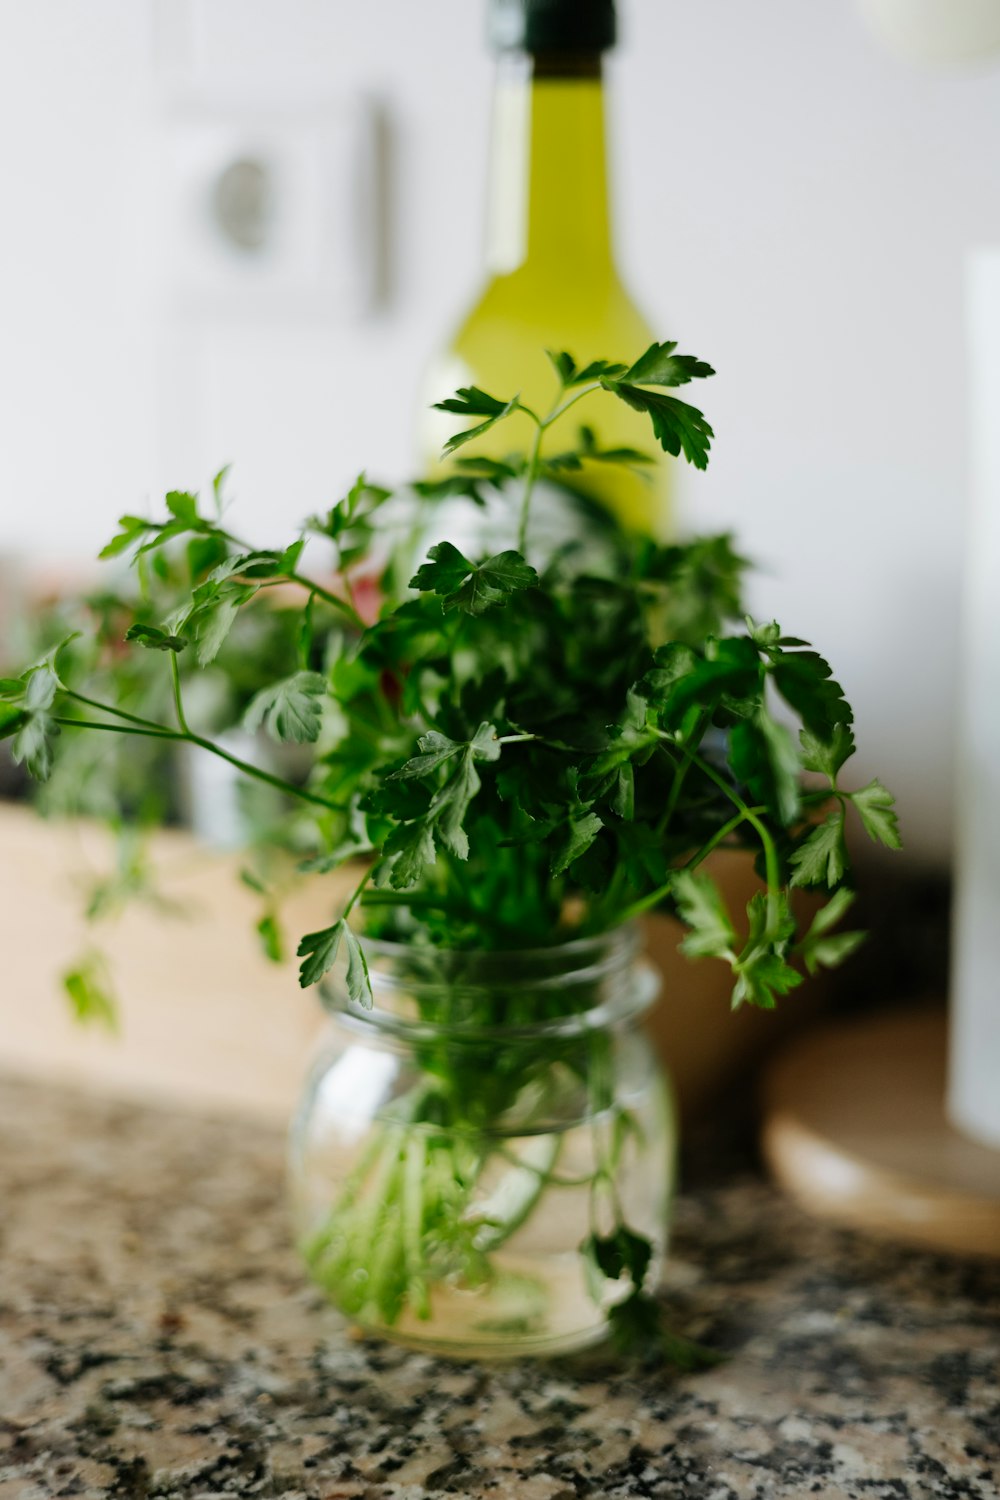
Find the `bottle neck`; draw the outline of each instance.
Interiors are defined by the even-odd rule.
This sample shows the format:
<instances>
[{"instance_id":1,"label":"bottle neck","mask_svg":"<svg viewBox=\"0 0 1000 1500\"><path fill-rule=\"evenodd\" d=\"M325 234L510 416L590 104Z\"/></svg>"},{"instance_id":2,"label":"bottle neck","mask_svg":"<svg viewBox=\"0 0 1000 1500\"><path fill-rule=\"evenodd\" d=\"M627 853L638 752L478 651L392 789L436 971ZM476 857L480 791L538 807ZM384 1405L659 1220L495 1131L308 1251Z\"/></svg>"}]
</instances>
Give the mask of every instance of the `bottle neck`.
<instances>
[{"instance_id":1,"label":"bottle neck","mask_svg":"<svg viewBox=\"0 0 1000 1500\"><path fill-rule=\"evenodd\" d=\"M601 58L597 56L562 58L517 56L501 57L495 90L486 261L492 274L503 275L522 269L557 278L568 264L592 276L613 273L613 258L609 218Z\"/></svg>"}]
</instances>

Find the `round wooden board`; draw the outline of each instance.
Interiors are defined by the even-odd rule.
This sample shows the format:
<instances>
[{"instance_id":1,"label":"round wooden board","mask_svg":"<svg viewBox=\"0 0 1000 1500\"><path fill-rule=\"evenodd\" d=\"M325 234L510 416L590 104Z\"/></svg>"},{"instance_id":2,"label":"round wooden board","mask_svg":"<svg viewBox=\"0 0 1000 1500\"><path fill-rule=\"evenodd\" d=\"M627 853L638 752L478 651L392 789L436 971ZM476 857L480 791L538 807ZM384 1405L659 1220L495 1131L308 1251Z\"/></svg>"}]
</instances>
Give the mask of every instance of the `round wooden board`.
<instances>
[{"instance_id":1,"label":"round wooden board","mask_svg":"<svg viewBox=\"0 0 1000 1500\"><path fill-rule=\"evenodd\" d=\"M1000 1152L968 1139L949 1124L944 1112L948 1020L943 1012L920 1012L839 1024L811 1034L785 1051L770 1069L765 1080L763 1146L765 1157L776 1179L810 1211L848 1226L922 1247L959 1253L1000 1257Z\"/></svg>"}]
</instances>

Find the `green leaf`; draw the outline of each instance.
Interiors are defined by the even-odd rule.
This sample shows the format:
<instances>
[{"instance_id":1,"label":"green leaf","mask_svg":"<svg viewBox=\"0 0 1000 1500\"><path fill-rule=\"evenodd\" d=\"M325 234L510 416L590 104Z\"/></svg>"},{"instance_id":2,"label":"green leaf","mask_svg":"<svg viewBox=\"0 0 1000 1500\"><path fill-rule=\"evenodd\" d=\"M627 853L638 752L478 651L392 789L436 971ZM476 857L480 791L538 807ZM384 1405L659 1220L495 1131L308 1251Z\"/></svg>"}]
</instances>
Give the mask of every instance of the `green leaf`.
<instances>
[{"instance_id":1,"label":"green leaf","mask_svg":"<svg viewBox=\"0 0 1000 1500\"><path fill-rule=\"evenodd\" d=\"M53 741L60 734L60 729L45 712L35 712L24 721L13 738L11 752L15 763L24 764L30 775L37 780L46 781L51 773L53 756Z\"/></svg>"},{"instance_id":2,"label":"green leaf","mask_svg":"<svg viewBox=\"0 0 1000 1500\"><path fill-rule=\"evenodd\" d=\"M260 939L262 950L267 958L272 962L280 964L284 958L284 945L279 923L274 913L267 913L256 923L256 930Z\"/></svg>"},{"instance_id":3,"label":"green leaf","mask_svg":"<svg viewBox=\"0 0 1000 1500\"><path fill-rule=\"evenodd\" d=\"M450 594L458 589L473 569L474 564L461 553L452 543L445 541L431 547L428 554L428 561L421 565L411 580L409 586L422 592L430 592L440 595Z\"/></svg>"},{"instance_id":4,"label":"green leaf","mask_svg":"<svg viewBox=\"0 0 1000 1500\"><path fill-rule=\"evenodd\" d=\"M733 965L734 974L738 977L732 995L732 1009L737 1009L745 1001L763 1009L773 1009L776 1003L776 996L785 994L802 982L802 976L786 962L785 953L795 928L786 892L780 891L756 892L747 905L749 929L746 944Z\"/></svg>"},{"instance_id":5,"label":"green leaf","mask_svg":"<svg viewBox=\"0 0 1000 1500\"><path fill-rule=\"evenodd\" d=\"M478 727L470 743L470 747L475 758L487 762L496 762L500 757L502 748L499 742L495 725L488 722L482 722Z\"/></svg>"},{"instance_id":6,"label":"green leaf","mask_svg":"<svg viewBox=\"0 0 1000 1500\"><path fill-rule=\"evenodd\" d=\"M165 503L170 514L187 528L194 529L199 526L198 501L197 495L189 492L171 491L166 494Z\"/></svg>"},{"instance_id":7,"label":"green leaf","mask_svg":"<svg viewBox=\"0 0 1000 1500\"><path fill-rule=\"evenodd\" d=\"M449 759L463 751L465 747L464 743L455 741L435 730L431 730L419 737L417 742L421 754L410 758L402 767L388 775L385 779L389 781L424 777L430 774Z\"/></svg>"},{"instance_id":8,"label":"green leaf","mask_svg":"<svg viewBox=\"0 0 1000 1500\"><path fill-rule=\"evenodd\" d=\"M622 363L598 359L575 371L567 385L576 386L606 379L613 380L625 374L627 367Z\"/></svg>"},{"instance_id":9,"label":"green leaf","mask_svg":"<svg viewBox=\"0 0 1000 1500\"><path fill-rule=\"evenodd\" d=\"M552 863L551 872L553 876L561 875L590 848L604 824L602 819L594 812L587 812L581 815L570 818L560 847Z\"/></svg>"},{"instance_id":10,"label":"green leaf","mask_svg":"<svg viewBox=\"0 0 1000 1500\"><path fill-rule=\"evenodd\" d=\"M504 602L512 593L537 585L537 573L517 551L508 550L488 558L473 569L471 575L459 589L444 598L444 610L459 609L471 615L479 615L492 605Z\"/></svg>"},{"instance_id":11,"label":"green leaf","mask_svg":"<svg viewBox=\"0 0 1000 1500\"><path fill-rule=\"evenodd\" d=\"M609 800L611 808L615 815L624 821L632 821L635 815L635 776L633 764L629 761L618 767L616 774L616 781Z\"/></svg>"},{"instance_id":12,"label":"green leaf","mask_svg":"<svg viewBox=\"0 0 1000 1500\"><path fill-rule=\"evenodd\" d=\"M434 404L434 409L467 416L475 416L498 417L508 410L511 404L490 395L477 387L473 386L468 388L459 388L455 396Z\"/></svg>"},{"instance_id":13,"label":"green leaf","mask_svg":"<svg viewBox=\"0 0 1000 1500\"><path fill-rule=\"evenodd\" d=\"M429 549L429 560L420 567L410 582L410 587L442 596L444 610L459 609L471 615L479 615L492 605L503 602L513 593L538 584L538 575L517 551L509 550L488 558L480 564L473 564L450 542L442 542Z\"/></svg>"},{"instance_id":14,"label":"green leaf","mask_svg":"<svg viewBox=\"0 0 1000 1500\"><path fill-rule=\"evenodd\" d=\"M830 665L812 650L788 651L777 647L772 653L771 675L779 692L800 716L805 727L812 735L824 741L828 740L838 725L851 724L853 714L840 686L832 677Z\"/></svg>"},{"instance_id":15,"label":"green leaf","mask_svg":"<svg viewBox=\"0 0 1000 1500\"><path fill-rule=\"evenodd\" d=\"M483 416L487 419L471 428L453 435L446 443L443 450L444 456L453 453L457 448L482 435L519 408L519 400L516 396L506 403L473 386L469 388L460 388L454 397L435 404L434 409L466 416Z\"/></svg>"},{"instance_id":16,"label":"green leaf","mask_svg":"<svg viewBox=\"0 0 1000 1500\"><path fill-rule=\"evenodd\" d=\"M773 720L765 709L758 709L752 717L735 724L730 735L730 766L738 781L748 788L754 801L763 803L781 824L786 826L794 821L798 814L800 803L799 774L800 764L796 746L787 728Z\"/></svg>"},{"instance_id":17,"label":"green leaf","mask_svg":"<svg viewBox=\"0 0 1000 1500\"><path fill-rule=\"evenodd\" d=\"M777 621L758 623L749 616L745 616L748 634L757 646L773 655L775 647L787 647L796 648L809 646L807 641L797 637L784 636Z\"/></svg>"},{"instance_id":18,"label":"green leaf","mask_svg":"<svg viewBox=\"0 0 1000 1500\"><path fill-rule=\"evenodd\" d=\"M347 955L346 983L349 999L354 1003L370 1010L373 1002L368 964L360 941L350 927L345 925L343 937Z\"/></svg>"},{"instance_id":19,"label":"green leaf","mask_svg":"<svg viewBox=\"0 0 1000 1500\"><path fill-rule=\"evenodd\" d=\"M790 863L794 868L791 884L798 886L807 886L825 883L829 888L837 885L843 877L847 866L847 854L844 836L844 816L842 810L832 814L812 831L790 856Z\"/></svg>"},{"instance_id":20,"label":"green leaf","mask_svg":"<svg viewBox=\"0 0 1000 1500\"><path fill-rule=\"evenodd\" d=\"M118 1031L118 1015L106 959L98 952L91 952L62 976L62 985L71 1003L75 1019L82 1024L98 1024L113 1032Z\"/></svg>"},{"instance_id":21,"label":"green leaf","mask_svg":"<svg viewBox=\"0 0 1000 1500\"><path fill-rule=\"evenodd\" d=\"M738 1009L742 1003L748 1002L761 1009L773 1009L776 1004L776 996L784 995L803 982L801 974L789 965L781 955L773 951L757 953L738 970L738 976L732 997L732 1009Z\"/></svg>"},{"instance_id":22,"label":"green leaf","mask_svg":"<svg viewBox=\"0 0 1000 1500\"><path fill-rule=\"evenodd\" d=\"M341 942L348 928L343 918L328 928L302 936L296 955L304 959L299 971L300 987L306 988L319 982L332 968L337 956Z\"/></svg>"},{"instance_id":23,"label":"green leaf","mask_svg":"<svg viewBox=\"0 0 1000 1500\"><path fill-rule=\"evenodd\" d=\"M322 719L322 702L327 690L326 679L320 674L309 671L300 671L263 689L250 701L243 718L244 728L253 733L263 726L275 741L300 743L315 742L319 735Z\"/></svg>"},{"instance_id":24,"label":"green leaf","mask_svg":"<svg viewBox=\"0 0 1000 1500\"><path fill-rule=\"evenodd\" d=\"M134 642L148 649L181 653L188 644L187 638L171 633L159 627L135 622L126 632L125 641Z\"/></svg>"},{"instance_id":25,"label":"green leaf","mask_svg":"<svg viewBox=\"0 0 1000 1500\"><path fill-rule=\"evenodd\" d=\"M367 552L371 543L375 514L391 496L391 490L369 482L363 471L357 477L347 495L329 510L325 517L313 516L306 522L306 529L323 535L337 546L341 568L348 565Z\"/></svg>"},{"instance_id":26,"label":"green leaf","mask_svg":"<svg viewBox=\"0 0 1000 1500\"><path fill-rule=\"evenodd\" d=\"M453 773L432 800L429 814L437 834L444 846L459 859L468 860L469 842L463 824L469 805L481 786L480 778L475 770L471 753L467 751L462 757Z\"/></svg>"},{"instance_id":27,"label":"green leaf","mask_svg":"<svg viewBox=\"0 0 1000 1500\"><path fill-rule=\"evenodd\" d=\"M395 827L385 842L382 852L385 863L376 871L375 883L379 888L389 884L394 890L407 890L417 884L426 869L435 862L436 856L432 826L425 818Z\"/></svg>"},{"instance_id":28,"label":"green leaf","mask_svg":"<svg viewBox=\"0 0 1000 1500\"><path fill-rule=\"evenodd\" d=\"M730 957L735 941L735 932L721 892L713 879L708 874L679 869L672 875L671 886L678 918L691 929L680 944L681 951L692 957Z\"/></svg>"},{"instance_id":29,"label":"green leaf","mask_svg":"<svg viewBox=\"0 0 1000 1500\"><path fill-rule=\"evenodd\" d=\"M872 840L892 849L900 849L902 845L897 816L893 810L895 799L877 778L866 786L852 793L847 794L859 815L867 833Z\"/></svg>"},{"instance_id":30,"label":"green leaf","mask_svg":"<svg viewBox=\"0 0 1000 1500\"><path fill-rule=\"evenodd\" d=\"M46 665L34 669L28 677L25 688L24 705L29 713L40 713L52 707L60 682L53 668Z\"/></svg>"},{"instance_id":31,"label":"green leaf","mask_svg":"<svg viewBox=\"0 0 1000 1500\"><path fill-rule=\"evenodd\" d=\"M582 425L579 430L579 452L582 460L641 467L655 462L654 457L645 451L626 446L611 448L601 448L598 443L594 429L587 425Z\"/></svg>"},{"instance_id":32,"label":"green leaf","mask_svg":"<svg viewBox=\"0 0 1000 1500\"><path fill-rule=\"evenodd\" d=\"M675 355L676 341L653 344L624 374L624 380L640 385L651 385L665 387L675 387L688 383L693 379L711 377L715 372L711 366L691 355Z\"/></svg>"},{"instance_id":33,"label":"green leaf","mask_svg":"<svg viewBox=\"0 0 1000 1500\"><path fill-rule=\"evenodd\" d=\"M473 475L478 475L499 487L518 479L523 475L525 467L525 459L517 457L503 461L481 455L464 455L456 460L457 467Z\"/></svg>"},{"instance_id":34,"label":"green leaf","mask_svg":"<svg viewBox=\"0 0 1000 1500\"><path fill-rule=\"evenodd\" d=\"M452 473L437 479L416 481L411 486L414 492L422 499L436 502L456 498L468 500L480 507L484 507L487 502L482 490L481 482L470 473Z\"/></svg>"},{"instance_id":35,"label":"green leaf","mask_svg":"<svg viewBox=\"0 0 1000 1500\"><path fill-rule=\"evenodd\" d=\"M683 453L687 460L700 470L707 467L709 450L714 434L703 413L693 406L677 398L664 395L624 381L604 378L601 383L605 388L635 410L645 413L650 417L654 433L664 451L674 456Z\"/></svg>"},{"instance_id":36,"label":"green leaf","mask_svg":"<svg viewBox=\"0 0 1000 1500\"><path fill-rule=\"evenodd\" d=\"M209 665L214 660L234 624L242 603L253 594L254 590L244 590L239 593L229 593L212 604L197 611L190 623L195 639L195 653L199 666Z\"/></svg>"},{"instance_id":37,"label":"green leaf","mask_svg":"<svg viewBox=\"0 0 1000 1500\"><path fill-rule=\"evenodd\" d=\"M120 517L118 524L121 529L104 547L98 555L100 559L109 559L121 554L133 545L139 545L148 532L157 529L156 525L141 517L127 514Z\"/></svg>"},{"instance_id":38,"label":"green leaf","mask_svg":"<svg viewBox=\"0 0 1000 1500\"><path fill-rule=\"evenodd\" d=\"M752 699L761 693L761 664L755 648L745 637L729 637L718 641L710 640L705 648L713 654L701 656L686 646L675 642L657 650L654 656L656 666L643 681L665 720L678 725L690 708L713 710L724 696L740 699Z\"/></svg>"},{"instance_id":39,"label":"green leaf","mask_svg":"<svg viewBox=\"0 0 1000 1500\"><path fill-rule=\"evenodd\" d=\"M648 1293L636 1290L629 1297L609 1308L607 1316L612 1344L618 1352L648 1365L667 1363L687 1373L723 1363L726 1356L671 1331L666 1324L665 1312L657 1300Z\"/></svg>"},{"instance_id":40,"label":"green leaf","mask_svg":"<svg viewBox=\"0 0 1000 1500\"><path fill-rule=\"evenodd\" d=\"M819 738L804 728L800 733L804 769L826 775L830 781L831 785L835 785L838 774L845 762L855 753L855 743L853 733L846 723L837 723L828 737Z\"/></svg>"},{"instance_id":41,"label":"green leaf","mask_svg":"<svg viewBox=\"0 0 1000 1500\"><path fill-rule=\"evenodd\" d=\"M217 514L221 515L224 502L224 487L231 469L231 464L226 464L219 469L212 479L212 491Z\"/></svg>"},{"instance_id":42,"label":"green leaf","mask_svg":"<svg viewBox=\"0 0 1000 1500\"><path fill-rule=\"evenodd\" d=\"M581 1247L581 1251L594 1265L603 1277L610 1280L618 1280L624 1275L628 1276L636 1290L640 1289L644 1283L652 1256L652 1245L646 1237L637 1234L623 1224L619 1224L609 1235L591 1234Z\"/></svg>"},{"instance_id":43,"label":"green leaf","mask_svg":"<svg viewBox=\"0 0 1000 1500\"><path fill-rule=\"evenodd\" d=\"M861 931L834 933L830 931L843 917L854 901L854 894L843 887L818 911L810 927L794 951L803 959L809 974L815 974L820 967L833 968L845 961L864 942L866 934Z\"/></svg>"},{"instance_id":44,"label":"green leaf","mask_svg":"<svg viewBox=\"0 0 1000 1500\"><path fill-rule=\"evenodd\" d=\"M565 386L571 382L576 371L576 363L572 356L566 351L555 351L546 349L546 354L561 384Z\"/></svg>"}]
</instances>

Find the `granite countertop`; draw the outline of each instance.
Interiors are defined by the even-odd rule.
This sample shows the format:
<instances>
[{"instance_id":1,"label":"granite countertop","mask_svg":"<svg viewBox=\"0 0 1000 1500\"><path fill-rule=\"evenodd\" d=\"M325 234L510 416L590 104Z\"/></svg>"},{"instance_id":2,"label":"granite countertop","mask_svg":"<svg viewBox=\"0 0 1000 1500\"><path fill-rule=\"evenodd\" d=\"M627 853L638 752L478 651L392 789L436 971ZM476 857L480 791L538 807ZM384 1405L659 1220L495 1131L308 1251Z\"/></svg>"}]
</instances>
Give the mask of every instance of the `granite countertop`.
<instances>
[{"instance_id":1,"label":"granite countertop","mask_svg":"<svg viewBox=\"0 0 1000 1500\"><path fill-rule=\"evenodd\" d=\"M1000 1493L1000 1268L883 1247L810 1222L743 1163L704 1149L678 1207L670 1291L678 1329L731 1350L729 1362L698 1375L622 1371L600 1354L541 1364L481 1366L448 1362L357 1339L306 1284L289 1239L282 1197L283 1139L261 1125L142 1107L19 1081L0 1080L0 1500L109 1496L129 1500L212 1500L216 1496L284 1497L288 1500L426 1500L445 1495L526 1500L645 1497L992 1497Z\"/></svg>"}]
</instances>

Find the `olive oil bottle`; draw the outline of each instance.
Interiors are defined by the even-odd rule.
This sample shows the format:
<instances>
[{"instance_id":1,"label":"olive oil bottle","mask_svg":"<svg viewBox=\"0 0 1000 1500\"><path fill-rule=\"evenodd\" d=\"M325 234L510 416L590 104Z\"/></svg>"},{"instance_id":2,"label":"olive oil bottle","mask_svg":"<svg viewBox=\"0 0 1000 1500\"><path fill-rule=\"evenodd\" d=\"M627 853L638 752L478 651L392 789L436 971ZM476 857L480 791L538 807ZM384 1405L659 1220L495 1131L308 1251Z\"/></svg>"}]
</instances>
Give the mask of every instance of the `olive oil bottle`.
<instances>
[{"instance_id":1,"label":"olive oil bottle","mask_svg":"<svg viewBox=\"0 0 1000 1500\"><path fill-rule=\"evenodd\" d=\"M462 386L476 385L505 401L516 393L537 411L547 412L555 393L554 377L544 350L567 350L582 364L598 356L631 362L654 340L652 332L623 285L616 268L609 210L602 58L616 39L614 0L490 0L490 34L498 56L489 183L486 285L446 348L433 361L427 378L420 442L426 464L435 473L442 444L455 429L454 418L426 407ZM661 536L669 531L669 460L662 455L646 469L633 472L591 462L572 478L575 488L604 500L625 520ZM598 447L651 449L647 421L621 404L595 402L592 422L585 400L579 406L580 424L592 427ZM495 457L524 443L527 418L519 415L468 451Z\"/></svg>"}]
</instances>

